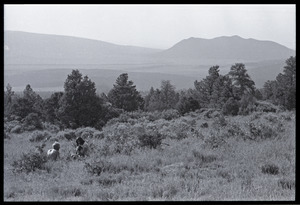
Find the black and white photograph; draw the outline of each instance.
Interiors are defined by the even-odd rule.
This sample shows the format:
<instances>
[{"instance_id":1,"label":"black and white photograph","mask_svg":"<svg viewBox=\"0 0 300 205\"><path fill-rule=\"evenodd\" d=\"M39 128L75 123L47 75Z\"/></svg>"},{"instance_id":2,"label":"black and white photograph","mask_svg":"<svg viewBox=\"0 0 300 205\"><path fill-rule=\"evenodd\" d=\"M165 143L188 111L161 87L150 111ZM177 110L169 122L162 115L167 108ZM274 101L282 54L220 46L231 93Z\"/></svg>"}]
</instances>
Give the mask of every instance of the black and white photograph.
<instances>
[{"instance_id":1,"label":"black and white photograph","mask_svg":"<svg viewBox=\"0 0 300 205\"><path fill-rule=\"evenodd\" d=\"M17 201L79 201L83 202L134 201L177 201L218 202L255 201L270 202L275 201L294 202L296 198L296 4L3 4L4 31L3 104L3 198L4 202Z\"/></svg>"}]
</instances>

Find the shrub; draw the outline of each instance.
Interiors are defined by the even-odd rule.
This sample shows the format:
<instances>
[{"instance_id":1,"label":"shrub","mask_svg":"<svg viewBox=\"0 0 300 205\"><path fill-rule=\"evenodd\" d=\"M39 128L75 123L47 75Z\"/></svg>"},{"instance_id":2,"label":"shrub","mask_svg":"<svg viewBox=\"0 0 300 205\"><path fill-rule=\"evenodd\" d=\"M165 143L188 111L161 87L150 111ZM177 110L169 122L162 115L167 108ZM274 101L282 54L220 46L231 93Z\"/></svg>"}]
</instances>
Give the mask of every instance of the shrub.
<instances>
[{"instance_id":1,"label":"shrub","mask_svg":"<svg viewBox=\"0 0 300 205\"><path fill-rule=\"evenodd\" d=\"M147 134L139 135L138 138L140 142L140 146L143 147L147 147L154 148L154 150L157 146L161 145L162 139L163 139L161 134L159 133L155 133L157 134Z\"/></svg>"},{"instance_id":2,"label":"shrub","mask_svg":"<svg viewBox=\"0 0 300 205\"><path fill-rule=\"evenodd\" d=\"M270 122L274 123L278 122L278 117L275 115L271 113L264 116L264 118Z\"/></svg>"},{"instance_id":3,"label":"shrub","mask_svg":"<svg viewBox=\"0 0 300 205\"><path fill-rule=\"evenodd\" d=\"M262 130L261 132L261 127L259 126L257 126L253 123L251 123L249 124L250 128L250 139L256 139L261 136Z\"/></svg>"},{"instance_id":4,"label":"shrub","mask_svg":"<svg viewBox=\"0 0 300 205\"><path fill-rule=\"evenodd\" d=\"M211 113L211 117L214 118L222 116L220 112L219 111L215 111Z\"/></svg>"},{"instance_id":5,"label":"shrub","mask_svg":"<svg viewBox=\"0 0 300 205\"><path fill-rule=\"evenodd\" d=\"M256 111L261 112L276 112L278 110L277 106L276 106L273 104L269 102L263 101L256 101L255 106L256 104Z\"/></svg>"},{"instance_id":6,"label":"shrub","mask_svg":"<svg viewBox=\"0 0 300 205\"><path fill-rule=\"evenodd\" d=\"M89 174L94 175L100 176L102 172L110 172L115 169L113 169L113 164L110 162L106 160L102 159L98 160L100 161L85 162L85 163L84 167Z\"/></svg>"},{"instance_id":7,"label":"shrub","mask_svg":"<svg viewBox=\"0 0 300 205\"><path fill-rule=\"evenodd\" d=\"M212 116L212 113L216 110L212 109L200 109L200 113L204 112L203 113L203 115L208 118L212 118L211 114Z\"/></svg>"},{"instance_id":8,"label":"shrub","mask_svg":"<svg viewBox=\"0 0 300 205\"><path fill-rule=\"evenodd\" d=\"M208 128L208 123L204 122L206 123L203 123L199 126L202 128Z\"/></svg>"},{"instance_id":9,"label":"shrub","mask_svg":"<svg viewBox=\"0 0 300 205\"><path fill-rule=\"evenodd\" d=\"M94 134L97 130L95 128L89 127L83 127L85 128L80 128L76 129L75 133L76 137L82 137L83 139L92 138L94 137Z\"/></svg>"},{"instance_id":10,"label":"shrub","mask_svg":"<svg viewBox=\"0 0 300 205\"><path fill-rule=\"evenodd\" d=\"M159 111L155 111L153 112L149 112L147 115L147 119L152 122L158 119L159 119L158 112Z\"/></svg>"},{"instance_id":11,"label":"shrub","mask_svg":"<svg viewBox=\"0 0 300 205\"><path fill-rule=\"evenodd\" d=\"M218 176L223 178L227 180L227 182L232 182L235 178L234 174L231 173L230 170L224 169L219 169L217 172L217 174Z\"/></svg>"},{"instance_id":12,"label":"shrub","mask_svg":"<svg viewBox=\"0 0 300 205\"><path fill-rule=\"evenodd\" d=\"M216 160L217 158L217 156L213 154L209 154L200 152L196 150L192 150L192 153L194 157L202 163L210 163Z\"/></svg>"},{"instance_id":13,"label":"shrub","mask_svg":"<svg viewBox=\"0 0 300 205\"><path fill-rule=\"evenodd\" d=\"M127 117L133 119L138 119L142 118L145 114L144 112L140 111L135 111L133 112L129 112L125 113L129 116Z\"/></svg>"},{"instance_id":14,"label":"shrub","mask_svg":"<svg viewBox=\"0 0 300 205\"><path fill-rule=\"evenodd\" d=\"M159 117L166 120L170 120L175 119L181 116L180 115L180 114L178 110L174 109L168 109L170 110L165 110L161 112L161 117Z\"/></svg>"},{"instance_id":15,"label":"shrub","mask_svg":"<svg viewBox=\"0 0 300 205\"><path fill-rule=\"evenodd\" d=\"M74 140L76 139L76 135L74 131L75 130L67 129L66 130L58 132L57 135L58 138L61 139L66 139L72 141L70 140Z\"/></svg>"},{"instance_id":16,"label":"shrub","mask_svg":"<svg viewBox=\"0 0 300 205\"><path fill-rule=\"evenodd\" d=\"M240 105L239 111L238 113L242 115L247 115L251 113L256 110L256 106L255 104L256 100L252 95L248 94L247 95L243 95L243 96L239 102L239 107Z\"/></svg>"},{"instance_id":17,"label":"shrub","mask_svg":"<svg viewBox=\"0 0 300 205\"><path fill-rule=\"evenodd\" d=\"M264 113L263 112L259 112L255 111L256 112L251 113L250 117L250 121L257 120L255 119L260 119L261 117Z\"/></svg>"},{"instance_id":18,"label":"shrub","mask_svg":"<svg viewBox=\"0 0 300 205\"><path fill-rule=\"evenodd\" d=\"M47 131L34 131L31 135L29 141L32 142L39 142L43 140L48 139L53 136L51 134L51 133Z\"/></svg>"},{"instance_id":19,"label":"shrub","mask_svg":"<svg viewBox=\"0 0 300 205\"><path fill-rule=\"evenodd\" d=\"M15 120L7 122L4 123L4 130L8 132L12 132L10 131L17 126L21 126L21 123L19 121Z\"/></svg>"},{"instance_id":20,"label":"shrub","mask_svg":"<svg viewBox=\"0 0 300 205\"><path fill-rule=\"evenodd\" d=\"M245 134L245 133L241 128L241 126L237 123L231 123L233 122L229 123L226 127L228 135L228 137L235 136L233 137L240 136L244 136Z\"/></svg>"},{"instance_id":21,"label":"shrub","mask_svg":"<svg viewBox=\"0 0 300 205\"><path fill-rule=\"evenodd\" d=\"M10 121L20 121L23 119L21 117L13 114L9 115L7 120Z\"/></svg>"},{"instance_id":22,"label":"shrub","mask_svg":"<svg viewBox=\"0 0 300 205\"><path fill-rule=\"evenodd\" d=\"M210 134L210 136L204 140L205 145L211 148L212 149L213 149L217 148L221 146L225 143L227 142L223 139L224 137L225 136L220 136L219 132L217 131L211 131Z\"/></svg>"},{"instance_id":23,"label":"shrub","mask_svg":"<svg viewBox=\"0 0 300 205\"><path fill-rule=\"evenodd\" d=\"M126 112L121 114L118 118L114 118L109 121L106 125L106 126L110 126L115 124L118 123L128 123L132 125L139 123L143 121L154 121L162 119L170 121L171 120L180 117L180 115L178 111L174 109L170 109L168 110L161 111L147 112L136 111L134 112Z\"/></svg>"},{"instance_id":24,"label":"shrub","mask_svg":"<svg viewBox=\"0 0 300 205\"><path fill-rule=\"evenodd\" d=\"M99 139L103 139L105 137L103 131L96 131L94 134L94 138Z\"/></svg>"},{"instance_id":25,"label":"shrub","mask_svg":"<svg viewBox=\"0 0 300 205\"><path fill-rule=\"evenodd\" d=\"M10 139L11 137L8 132L4 131L4 139Z\"/></svg>"},{"instance_id":26,"label":"shrub","mask_svg":"<svg viewBox=\"0 0 300 205\"><path fill-rule=\"evenodd\" d=\"M242 165L237 171L237 177L241 179L241 189L244 190L251 190L253 187L253 178L255 177L255 173L254 172L253 167L250 167L246 165Z\"/></svg>"},{"instance_id":27,"label":"shrub","mask_svg":"<svg viewBox=\"0 0 300 205\"><path fill-rule=\"evenodd\" d=\"M289 121L293 120L292 119L292 115L294 115L290 112L291 113L285 112L284 113L280 113L279 117L284 120Z\"/></svg>"},{"instance_id":28,"label":"shrub","mask_svg":"<svg viewBox=\"0 0 300 205\"><path fill-rule=\"evenodd\" d=\"M106 124L106 123L103 119L99 119L95 125L94 127L99 130L103 130L102 129Z\"/></svg>"},{"instance_id":29,"label":"shrub","mask_svg":"<svg viewBox=\"0 0 300 205\"><path fill-rule=\"evenodd\" d=\"M13 128L12 128L10 132L13 133L21 133L23 130L21 125L17 125Z\"/></svg>"},{"instance_id":30,"label":"shrub","mask_svg":"<svg viewBox=\"0 0 300 205\"><path fill-rule=\"evenodd\" d=\"M159 112L157 111L153 111L155 112L148 112L146 116L146 119L150 121L151 122L152 122L159 119L160 115L159 117Z\"/></svg>"},{"instance_id":31,"label":"shrub","mask_svg":"<svg viewBox=\"0 0 300 205\"><path fill-rule=\"evenodd\" d=\"M25 117L24 122L24 126L25 130L32 131L30 130L39 129L43 129L43 125L41 120L40 119L39 115L36 113L31 113Z\"/></svg>"},{"instance_id":32,"label":"shrub","mask_svg":"<svg viewBox=\"0 0 300 205\"><path fill-rule=\"evenodd\" d=\"M98 184L101 186L108 187L113 185L117 183L121 183L122 181L122 177L118 176L116 178L114 174L113 176L111 175L103 175L98 178L97 179Z\"/></svg>"},{"instance_id":33,"label":"shrub","mask_svg":"<svg viewBox=\"0 0 300 205\"><path fill-rule=\"evenodd\" d=\"M168 124L163 125L159 130L159 134L160 132L162 134L164 138L168 138L180 140L192 135L192 126L190 125L181 118L177 119L176 119L167 125ZM159 124L161 123L157 123L155 124ZM156 128L156 125L155 126Z\"/></svg>"},{"instance_id":34,"label":"shrub","mask_svg":"<svg viewBox=\"0 0 300 205\"><path fill-rule=\"evenodd\" d=\"M107 143L109 143L109 147L110 153L119 153L130 154L132 150L139 146L139 141L137 135L134 128L135 127L128 123L118 123L113 125L104 127L103 132L103 133L106 137Z\"/></svg>"},{"instance_id":35,"label":"shrub","mask_svg":"<svg viewBox=\"0 0 300 205\"><path fill-rule=\"evenodd\" d=\"M266 124L260 123L253 123L252 121L249 125L250 129L250 136L248 136L248 138L253 140L266 139L274 138L278 136L278 133L275 128L271 126ZM279 126L278 128L280 128Z\"/></svg>"},{"instance_id":36,"label":"shrub","mask_svg":"<svg viewBox=\"0 0 300 205\"><path fill-rule=\"evenodd\" d=\"M37 169L45 169L45 167L44 165L47 161L46 155L32 152L28 152L30 153L23 153L20 159L13 161L13 163L11 164L13 168L13 172L17 173L21 172L25 172L27 173L35 171Z\"/></svg>"},{"instance_id":37,"label":"shrub","mask_svg":"<svg viewBox=\"0 0 300 205\"><path fill-rule=\"evenodd\" d=\"M217 118L217 120L216 118L212 124L213 127L218 128L226 126L227 124L225 117L223 115L219 115Z\"/></svg>"},{"instance_id":38,"label":"shrub","mask_svg":"<svg viewBox=\"0 0 300 205\"><path fill-rule=\"evenodd\" d=\"M283 179L279 179L278 182L278 186L282 188L283 189L295 189L295 180L293 179L285 178L281 178Z\"/></svg>"},{"instance_id":39,"label":"shrub","mask_svg":"<svg viewBox=\"0 0 300 205\"><path fill-rule=\"evenodd\" d=\"M277 165L273 164L266 164L261 167L262 173L266 174L277 175L279 172L279 167Z\"/></svg>"},{"instance_id":40,"label":"shrub","mask_svg":"<svg viewBox=\"0 0 300 205\"><path fill-rule=\"evenodd\" d=\"M58 133L60 130L59 126L52 124L51 124L47 122L45 123L43 123L43 125L44 129L45 129L53 133Z\"/></svg>"},{"instance_id":41,"label":"shrub","mask_svg":"<svg viewBox=\"0 0 300 205\"><path fill-rule=\"evenodd\" d=\"M48 138L45 140L49 140L50 143L54 143L56 140L58 143L59 139L56 137L50 137L50 139Z\"/></svg>"},{"instance_id":42,"label":"shrub","mask_svg":"<svg viewBox=\"0 0 300 205\"><path fill-rule=\"evenodd\" d=\"M223 114L226 115L233 115L233 116L238 114L239 110L239 105L238 103L234 98L230 97L223 106L222 111Z\"/></svg>"},{"instance_id":43,"label":"shrub","mask_svg":"<svg viewBox=\"0 0 300 205\"><path fill-rule=\"evenodd\" d=\"M184 97L182 98L181 98L179 102L178 102L176 106L178 110L182 115L186 113L188 113L192 111L194 111L200 108L200 106L197 100L192 97Z\"/></svg>"},{"instance_id":44,"label":"shrub","mask_svg":"<svg viewBox=\"0 0 300 205\"><path fill-rule=\"evenodd\" d=\"M126 113L122 113L118 118L118 122L124 123L128 122L128 120L130 117L127 112Z\"/></svg>"},{"instance_id":45,"label":"shrub","mask_svg":"<svg viewBox=\"0 0 300 205\"><path fill-rule=\"evenodd\" d=\"M131 122L133 124L132 122L134 122L139 119L145 116L146 114L147 116L147 113L138 111L133 111L135 112L125 112L119 115L118 117L110 119L107 123L106 125L108 126L118 123L126 123Z\"/></svg>"},{"instance_id":46,"label":"shrub","mask_svg":"<svg viewBox=\"0 0 300 205\"><path fill-rule=\"evenodd\" d=\"M95 128L101 130L104 125L110 120L114 118L116 118L120 116L120 114L124 112L124 110L122 109L117 108L113 107L109 104L104 104L103 109L103 110L105 114L98 122L96 127L95 125Z\"/></svg>"},{"instance_id":47,"label":"shrub","mask_svg":"<svg viewBox=\"0 0 300 205\"><path fill-rule=\"evenodd\" d=\"M56 198L60 197L64 198L71 197L78 197L83 196L85 195L85 191L84 191L79 187L74 187L70 186L64 187L58 186L60 187L55 186L53 187L51 187L48 194L53 195L51 196Z\"/></svg>"},{"instance_id":48,"label":"shrub","mask_svg":"<svg viewBox=\"0 0 300 205\"><path fill-rule=\"evenodd\" d=\"M66 138L68 140L72 140L76 139L76 136L74 131L69 131L71 132L67 132L64 134L64 138Z\"/></svg>"},{"instance_id":49,"label":"shrub","mask_svg":"<svg viewBox=\"0 0 300 205\"><path fill-rule=\"evenodd\" d=\"M196 126L196 120L194 119L190 120L185 121L191 126L194 127Z\"/></svg>"},{"instance_id":50,"label":"shrub","mask_svg":"<svg viewBox=\"0 0 300 205\"><path fill-rule=\"evenodd\" d=\"M166 189L163 193L163 197L167 199L170 199L176 195L180 190L180 189L173 184L168 184L166 188L164 189Z\"/></svg>"},{"instance_id":51,"label":"shrub","mask_svg":"<svg viewBox=\"0 0 300 205\"><path fill-rule=\"evenodd\" d=\"M278 136L278 132L276 131L276 127L274 130L274 127L264 124L262 124L261 128L262 126L261 138L263 139L267 139L274 138Z\"/></svg>"}]
</instances>

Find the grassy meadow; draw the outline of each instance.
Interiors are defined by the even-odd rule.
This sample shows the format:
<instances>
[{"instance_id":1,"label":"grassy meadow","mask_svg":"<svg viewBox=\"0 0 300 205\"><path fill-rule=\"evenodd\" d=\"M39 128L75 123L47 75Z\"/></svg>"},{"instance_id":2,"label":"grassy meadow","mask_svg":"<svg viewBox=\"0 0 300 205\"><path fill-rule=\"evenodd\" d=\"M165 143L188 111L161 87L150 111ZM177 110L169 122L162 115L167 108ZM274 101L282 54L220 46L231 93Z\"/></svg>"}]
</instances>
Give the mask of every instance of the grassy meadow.
<instances>
[{"instance_id":1,"label":"grassy meadow","mask_svg":"<svg viewBox=\"0 0 300 205\"><path fill-rule=\"evenodd\" d=\"M4 155L4 201L174 201L262 201L283 201L295 200L295 111L255 112L248 115L224 116L217 111L210 109L200 109L180 117L176 110L149 113L143 112L124 113L118 118L110 120L101 131L88 127L84 128L59 130L55 125L43 124L44 130L23 131L17 121L5 122ZM75 139L81 135L87 142L89 146L89 156L81 158L72 158L71 154L75 152ZM47 161L45 154L56 139L61 143L60 158L56 161ZM36 150L42 143L46 143L42 154L38 154Z\"/></svg>"}]
</instances>

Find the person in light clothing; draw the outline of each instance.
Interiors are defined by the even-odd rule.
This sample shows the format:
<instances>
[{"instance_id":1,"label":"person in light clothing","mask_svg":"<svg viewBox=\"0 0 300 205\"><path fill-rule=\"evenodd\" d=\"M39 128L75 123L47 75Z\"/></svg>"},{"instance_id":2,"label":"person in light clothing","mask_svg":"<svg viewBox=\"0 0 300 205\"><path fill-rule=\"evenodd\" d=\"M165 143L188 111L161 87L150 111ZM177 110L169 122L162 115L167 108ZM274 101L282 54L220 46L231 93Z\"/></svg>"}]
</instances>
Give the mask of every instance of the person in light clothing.
<instances>
[{"instance_id":1,"label":"person in light clothing","mask_svg":"<svg viewBox=\"0 0 300 205\"><path fill-rule=\"evenodd\" d=\"M55 141L52 146L52 149L50 149L47 151L47 155L48 159L52 160L56 160L60 157L59 156L60 143L59 143L56 141Z\"/></svg>"}]
</instances>

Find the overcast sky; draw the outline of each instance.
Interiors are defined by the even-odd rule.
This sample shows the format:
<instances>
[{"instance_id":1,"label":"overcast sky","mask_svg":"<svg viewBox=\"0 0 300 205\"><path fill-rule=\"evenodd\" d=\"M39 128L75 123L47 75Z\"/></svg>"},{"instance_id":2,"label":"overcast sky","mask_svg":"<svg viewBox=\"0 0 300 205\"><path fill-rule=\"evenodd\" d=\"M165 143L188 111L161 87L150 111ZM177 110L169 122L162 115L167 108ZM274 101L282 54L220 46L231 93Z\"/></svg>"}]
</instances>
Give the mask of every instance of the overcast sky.
<instances>
[{"instance_id":1,"label":"overcast sky","mask_svg":"<svg viewBox=\"0 0 300 205\"><path fill-rule=\"evenodd\" d=\"M4 30L24 31L38 33L74 36L100 40L123 45L130 45L154 48L166 49L172 46L181 40L192 37L207 38L209 39L221 36L227 36L238 35L244 38L254 38L260 40L271 40L286 46L295 50L296 28L295 5L291 4L276 5L210 5L196 4L182 5L178 4L170 5L157 5L153 4L145 5L102 5L100 4L90 5L13 5L6 4L4 7Z\"/></svg>"}]
</instances>

